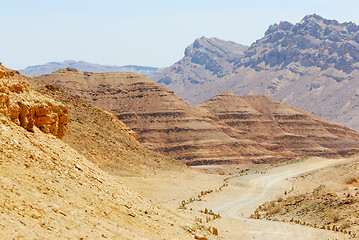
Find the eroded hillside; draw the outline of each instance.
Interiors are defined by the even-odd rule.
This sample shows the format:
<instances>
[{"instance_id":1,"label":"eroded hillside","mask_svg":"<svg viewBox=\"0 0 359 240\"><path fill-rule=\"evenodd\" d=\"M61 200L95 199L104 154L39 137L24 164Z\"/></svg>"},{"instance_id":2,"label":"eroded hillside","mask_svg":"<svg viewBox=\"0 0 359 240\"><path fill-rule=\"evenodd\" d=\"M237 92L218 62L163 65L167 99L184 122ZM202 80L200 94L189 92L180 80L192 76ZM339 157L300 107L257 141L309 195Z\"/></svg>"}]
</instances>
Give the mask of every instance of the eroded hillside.
<instances>
[{"instance_id":1,"label":"eroded hillside","mask_svg":"<svg viewBox=\"0 0 359 240\"><path fill-rule=\"evenodd\" d=\"M184 165L180 164L172 159L151 151L144 147L138 141L138 135L115 116L111 113L105 110L86 103L81 99L68 94L53 86L35 83L41 93L63 103L67 108L71 119L68 125L68 130L63 140L65 142L98 166L108 173L119 176L134 176L141 177L152 176L164 172L191 172L191 170Z\"/></svg>"},{"instance_id":2,"label":"eroded hillside","mask_svg":"<svg viewBox=\"0 0 359 240\"><path fill-rule=\"evenodd\" d=\"M26 83L26 79L17 73L1 66L0 77L1 88L0 137L0 238L5 239L46 239L50 238L65 239L72 238L87 239L153 239L166 238L191 239L198 226L192 219L161 207L144 199L126 186L100 169L78 152L60 139L64 135L68 119L67 110L65 105L41 94Z\"/></svg>"},{"instance_id":3,"label":"eroded hillside","mask_svg":"<svg viewBox=\"0 0 359 240\"><path fill-rule=\"evenodd\" d=\"M354 131L334 123L326 121L309 113L272 100L268 97L255 95L240 98L233 94L227 93L221 94L206 102L196 107L189 105L165 88L140 75L133 73L105 73L99 74L79 71L74 69L63 69L48 75L41 76L36 79L47 84L53 84L70 93L79 96L89 103L107 109L116 115L138 134L140 142L151 149L177 159L189 165L236 163L270 163L308 156L338 157L349 156L357 153L359 149L358 141L359 135Z\"/></svg>"}]
</instances>

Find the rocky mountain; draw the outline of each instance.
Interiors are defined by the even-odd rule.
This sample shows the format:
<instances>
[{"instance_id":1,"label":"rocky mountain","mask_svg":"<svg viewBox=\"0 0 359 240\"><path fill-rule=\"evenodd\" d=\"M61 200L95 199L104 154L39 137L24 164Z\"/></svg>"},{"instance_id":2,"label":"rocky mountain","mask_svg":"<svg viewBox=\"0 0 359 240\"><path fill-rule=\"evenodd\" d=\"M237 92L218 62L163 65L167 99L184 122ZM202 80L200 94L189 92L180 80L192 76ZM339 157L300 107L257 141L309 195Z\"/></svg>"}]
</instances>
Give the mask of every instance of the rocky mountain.
<instances>
[{"instance_id":1,"label":"rocky mountain","mask_svg":"<svg viewBox=\"0 0 359 240\"><path fill-rule=\"evenodd\" d=\"M162 71L161 73L150 78L164 86L175 91L175 93L186 101L191 103L192 97L186 95L186 91L192 87L205 85L209 82L214 82L233 72L234 64L242 58L244 53L248 47L231 41L226 41L216 38L210 38L202 37L195 40L194 43L189 46L185 49L185 56L176 63ZM193 97L195 99L199 97Z\"/></svg>"},{"instance_id":2,"label":"rocky mountain","mask_svg":"<svg viewBox=\"0 0 359 240\"><path fill-rule=\"evenodd\" d=\"M116 239L155 239L164 238L193 239L195 232L199 227L193 219L177 213L144 199L115 178L102 170L73 148L59 138L66 138L66 128L78 135L84 134L87 138L95 138L86 135L93 130L74 132L76 128L87 126L85 122L79 126L85 117L73 121L71 117L73 110L68 111L64 103L59 102L49 96L45 96L31 85L31 79L21 75L16 71L9 70L0 65L0 178L0 192L1 196L0 207L1 214L0 223L0 239L43 239L58 238L99 239L103 238ZM128 139L123 145L130 144L130 131L109 113L105 120L112 121L112 125L118 124L117 133ZM137 151L129 146L128 152ZM91 152L97 155L95 147ZM96 108L87 108L93 112ZM181 226L186 226L191 232L185 229ZM93 116L88 121L95 121Z\"/></svg>"},{"instance_id":3,"label":"rocky mountain","mask_svg":"<svg viewBox=\"0 0 359 240\"><path fill-rule=\"evenodd\" d=\"M179 80L171 83L159 80L159 82L173 91L186 101L192 104L198 104L224 91L232 91L240 96L248 94L264 94L278 100L306 110L329 120L344 124L359 131L358 109L359 105L358 93L359 89L359 26L353 23L340 23L334 20L329 20L314 14L304 17L302 21L296 24L284 22L270 26L263 37L254 43L245 51L243 55L234 61L232 70L219 78L208 77L200 83L193 82L189 84ZM186 65L188 70L182 73L183 80L199 67L195 63L190 66ZM166 77L178 76L171 66L166 72ZM178 66L178 62L172 66Z\"/></svg>"},{"instance_id":4,"label":"rocky mountain","mask_svg":"<svg viewBox=\"0 0 359 240\"><path fill-rule=\"evenodd\" d=\"M304 111L273 100L268 97L262 95L239 97L231 93L223 93L197 106L191 106L165 88L142 76L134 73L96 73L82 72L72 68L56 71L49 75L35 77L38 81L55 85L61 89L82 98L87 102L106 109L117 115L117 117L138 133L139 141L151 149L177 159L189 165L236 163L269 163L309 156L336 157L348 156L359 152L359 134L347 128L320 118Z\"/></svg>"},{"instance_id":5,"label":"rocky mountain","mask_svg":"<svg viewBox=\"0 0 359 240\"><path fill-rule=\"evenodd\" d=\"M81 61L68 60L61 62L50 62L43 65L28 66L25 69L19 70L20 73L29 76L38 76L51 73L51 72L65 68L69 68L69 67L77 69L82 71L86 71L99 73L104 72L135 72L145 76L150 77L159 73L162 69L151 67L144 66L130 65L123 66L105 65L95 64L87 62Z\"/></svg>"}]
</instances>

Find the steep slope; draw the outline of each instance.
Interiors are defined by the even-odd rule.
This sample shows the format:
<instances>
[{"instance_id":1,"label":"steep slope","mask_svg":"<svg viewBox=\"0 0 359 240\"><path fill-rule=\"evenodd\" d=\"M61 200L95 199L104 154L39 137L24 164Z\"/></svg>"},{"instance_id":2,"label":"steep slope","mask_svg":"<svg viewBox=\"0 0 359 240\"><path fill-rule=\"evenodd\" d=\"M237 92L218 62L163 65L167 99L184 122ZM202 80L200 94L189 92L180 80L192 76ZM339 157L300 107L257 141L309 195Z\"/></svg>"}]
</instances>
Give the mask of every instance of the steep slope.
<instances>
[{"instance_id":1,"label":"steep slope","mask_svg":"<svg viewBox=\"0 0 359 240\"><path fill-rule=\"evenodd\" d=\"M152 239L167 238L190 239L194 237L187 232L196 227L195 223L184 216L180 216L173 212L162 208L144 200L140 196L112 177L101 170L58 138L65 132L64 127L61 135L54 126L61 126L62 119L67 115L64 105L40 94L26 83L26 79L17 73L0 66L0 102L1 106L0 119L0 194L0 239L19 239L80 238L100 239L104 238L117 239ZM25 106L27 111L21 110L18 119L13 117L19 112L17 106ZM46 115L38 115L38 112L47 113Z\"/></svg>"},{"instance_id":2,"label":"steep slope","mask_svg":"<svg viewBox=\"0 0 359 240\"><path fill-rule=\"evenodd\" d=\"M275 99L306 110L329 120L344 124L359 131L358 111L359 101L358 95L359 83L359 27L353 23L340 23L334 20L325 19L317 15L307 15L301 22L294 24L283 22L270 26L263 37L252 44L242 57L236 59L230 72L220 78L207 76L207 81L196 84L178 86L159 82L174 91L180 97L192 104L198 104L224 91L232 91L240 96L251 94L265 94ZM182 71L182 78L185 79L192 74L191 70ZM199 67L195 64L191 64L187 69ZM170 76L176 72L165 73Z\"/></svg>"},{"instance_id":3,"label":"steep slope","mask_svg":"<svg viewBox=\"0 0 359 240\"><path fill-rule=\"evenodd\" d=\"M187 90L197 86L201 86L220 79L225 76L233 72L234 63L238 62L243 56L244 52L248 47L231 41L226 41L216 38L210 38L202 37L195 40L194 43L189 46L185 49L185 56L175 64L150 78L155 81L168 88L174 90L176 95L191 103L200 96L191 96L185 93Z\"/></svg>"},{"instance_id":4,"label":"steep slope","mask_svg":"<svg viewBox=\"0 0 359 240\"><path fill-rule=\"evenodd\" d=\"M24 69L18 71L27 76L38 76L51 73L51 72L65 68L71 67L83 71L87 71L100 73L103 72L136 72L140 74L145 76L150 77L159 73L162 69L157 68L153 67L141 66L131 65L123 66L103 65L97 64L81 61L68 60L61 62L51 62L41 65L29 66Z\"/></svg>"},{"instance_id":5,"label":"steep slope","mask_svg":"<svg viewBox=\"0 0 359 240\"><path fill-rule=\"evenodd\" d=\"M81 97L90 103L107 109L115 114L139 135L139 140L149 148L182 161L189 165L235 163L244 163L253 162L257 163L282 161L307 156L339 157L352 155L358 152L359 135L350 129L326 121L301 110L274 101L267 97L261 96L249 96L242 99L233 94L227 93L222 94L196 107L190 106L176 96L172 92L144 77L133 73L106 73L101 74L82 72L72 69L63 69L50 74L35 78L40 81L55 85L64 90Z\"/></svg>"}]
</instances>

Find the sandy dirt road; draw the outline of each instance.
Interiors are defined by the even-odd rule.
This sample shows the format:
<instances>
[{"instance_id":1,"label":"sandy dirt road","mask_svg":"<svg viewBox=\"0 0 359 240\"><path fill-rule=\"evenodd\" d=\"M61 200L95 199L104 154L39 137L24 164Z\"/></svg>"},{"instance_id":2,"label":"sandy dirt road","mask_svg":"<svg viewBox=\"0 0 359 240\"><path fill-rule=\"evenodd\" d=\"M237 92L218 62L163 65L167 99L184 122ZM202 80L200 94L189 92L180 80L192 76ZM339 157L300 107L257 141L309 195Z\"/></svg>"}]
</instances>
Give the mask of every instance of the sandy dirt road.
<instances>
[{"instance_id":1,"label":"sandy dirt road","mask_svg":"<svg viewBox=\"0 0 359 240\"><path fill-rule=\"evenodd\" d=\"M312 158L305 161L273 168L267 171L255 174L250 174L230 179L228 188L221 192L210 195L201 202L197 202L188 206L198 210L206 208L212 209L216 213L220 213L222 218L215 223L224 239L349 239L348 235L341 234L305 226L289 223L249 219L250 216L258 206L266 201L274 200L285 193L285 191L291 191L291 186L287 179L303 174L307 174L313 171L337 164L347 161L351 161L351 159L331 160L326 159Z\"/></svg>"}]
</instances>

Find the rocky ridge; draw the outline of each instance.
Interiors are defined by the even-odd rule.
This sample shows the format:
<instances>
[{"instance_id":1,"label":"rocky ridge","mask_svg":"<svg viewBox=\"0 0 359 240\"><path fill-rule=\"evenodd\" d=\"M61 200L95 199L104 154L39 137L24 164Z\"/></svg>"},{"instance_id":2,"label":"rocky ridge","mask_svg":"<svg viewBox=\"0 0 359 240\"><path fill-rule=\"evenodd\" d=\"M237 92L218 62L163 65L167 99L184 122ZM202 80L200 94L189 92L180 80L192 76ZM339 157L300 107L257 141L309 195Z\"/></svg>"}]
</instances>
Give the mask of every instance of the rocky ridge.
<instances>
[{"instance_id":1,"label":"rocky ridge","mask_svg":"<svg viewBox=\"0 0 359 240\"><path fill-rule=\"evenodd\" d=\"M196 105L224 91L231 91L240 96L251 94L265 94L277 100L306 110L329 120L343 124L359 131L358 112L359 100L358 96L359 62L359 27L353 23L340 23L334 20L329 20L314 14L304 17L302 21L296 24L284 22L270 26L263 37L254 43L239 57L233 63L232 71L227 72L222 78L208 76L200 83L185 84L179 79L169 84L164 81L158 82L170 89L187 102ZM182 79L192 75L192 71L202 68L190 63L181 74ZM165 73L168 78L177 76L176 70L171 71L171 66ZM180 67L181 60L173 65L173 67ZM202 51L209 52L204 47Z\"/></svg>"},{"instance_id":2,"label":"rocky ridge","mask_svg":"<svg viewBox=\"0 0 359 240\"><path fill-rule=\"evenodd\" d=\"M359 136L356 132L303 111L273 100L264 96L248 96L240 98L230 93L223 93L195 107L187 104L167 89L138 74L132 73L104 73L100 74L84 72L72 69L63 69L50 74L35 78L47 84L53 84L66 91L79 96L89 103L105 108L115 114L138 134L140 142L149 148L181 161L189 165L235 163L269 163L309 156L338 157L349 156L358 152Z\"/></svg>"},{"instance_id":3,"label":"rocky ridge","mask_svg":"<svg viewBox=\"0 0 359 240\"><path fill-rule=\"evenodd\" d=\"M278 24L271 25L266 32L264 37L255 42L246 52L244 58L239 61L236 67L247 66L258 70L262 70L266 67L278 67L282 69L291 64L297 64L304 67L316 67L321 69L322 71L332 69L349 74L356 69L359 69L359 64L357 64L359 60L359 26L351 22L347 23L339 23L338 21L325 19L315 14L304 17L303 20L295 25L285 21ZM337 81L341 81L340 77L338 77Z\"/></svg>"}]
</instances>

